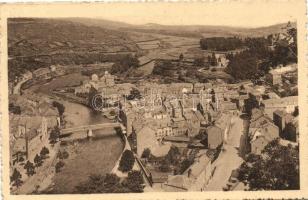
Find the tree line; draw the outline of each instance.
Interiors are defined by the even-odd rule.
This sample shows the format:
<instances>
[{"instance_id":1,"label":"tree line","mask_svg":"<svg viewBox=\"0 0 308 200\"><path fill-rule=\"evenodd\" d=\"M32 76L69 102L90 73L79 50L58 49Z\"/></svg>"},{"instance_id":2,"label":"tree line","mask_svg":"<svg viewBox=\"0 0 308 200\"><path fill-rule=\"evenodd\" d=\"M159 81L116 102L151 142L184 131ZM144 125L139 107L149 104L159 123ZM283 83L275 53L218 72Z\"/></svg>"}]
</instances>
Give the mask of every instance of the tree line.
<instances>
[{"instance_id":1,"label":"tree line","mask_svg":"<svg viewBox=\"0 0 308 200\"><path fill-rule=\"evenodd\" d=\"M225 51L227 51L239 49L243 48L245 45L245 41L242 40L242 39L235 37L212 37L210 38L204 38L200 39L200 45L201 49L206 50Z\"/></svg>"}]
</instances>

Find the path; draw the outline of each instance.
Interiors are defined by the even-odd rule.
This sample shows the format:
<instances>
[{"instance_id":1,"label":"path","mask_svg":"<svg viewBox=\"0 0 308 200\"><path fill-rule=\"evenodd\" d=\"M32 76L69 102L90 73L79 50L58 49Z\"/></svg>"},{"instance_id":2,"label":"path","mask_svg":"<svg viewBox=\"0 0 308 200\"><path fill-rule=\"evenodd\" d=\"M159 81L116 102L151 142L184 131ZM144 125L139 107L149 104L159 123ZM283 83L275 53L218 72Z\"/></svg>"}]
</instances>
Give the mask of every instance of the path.
<instances>
[{"instance_id":1,"label":"path","mask_svg":"<svg viewBox=\"0 0 308 200\"><path fill-rule=\"evenodd\" d=\"M13 94L15 94L20 95L21 91L20 93L21 87L25 82L26 82L32 78L27 78L25 79L24 79L20 81L15 85L17 86L14 86L13 90Z\"/></svg>"},{"instance_id":2,"label":"path","mask_svg":"<svg viewBox=\"0 0 308 200\"><path fill-rule=\"evenodd\" d=\"M232 120L232 126L229 133L227 140L224 145L223 149L220 154L216 161L215 160L212 166L212 169L216 168L213 176L205 190L208 191L216 191L220 190L220 192L225 185L226 187L226 185L231 174L232 170L236 169L240 166L243 161L239 154L243 150L239 147L243 145L241 145L241 141L243 137L243 120L238 117L233 117Z\"/></svg>"}]
</instances>

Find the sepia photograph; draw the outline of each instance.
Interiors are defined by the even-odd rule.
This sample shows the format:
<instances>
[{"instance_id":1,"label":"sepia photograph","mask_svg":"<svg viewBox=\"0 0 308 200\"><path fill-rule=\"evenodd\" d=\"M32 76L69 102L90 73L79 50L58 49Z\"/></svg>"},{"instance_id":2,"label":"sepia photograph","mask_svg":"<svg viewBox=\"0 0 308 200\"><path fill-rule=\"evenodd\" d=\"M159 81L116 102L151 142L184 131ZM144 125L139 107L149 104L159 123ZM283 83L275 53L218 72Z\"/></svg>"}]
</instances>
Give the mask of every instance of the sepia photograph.
<instances>
[{"instance_id":1,"label":"sepia photograph","mask_svg":"<svg viewBox=\"0 0 308 200\"><path fill-rule=\"evenodd\" d=\"M182 16L167 4L159 12L154 5L149 11L138 12L140 3L136 3L127 14L118 12L117 8L102 11L98 16L75 15L63 16L8 16L6 20L7 64L7 99L8 126L7 130L9 191L11 195L95 194L115 193L192 192L301 190L299 148L300 140L299 117L305 109L299 108L299 70L298 45L298 17L289 6L295 1L284 2L282 7L272 7L277 1L261 4L263 11L237 12L245 7L252 9L253 5L243 3L232 12L223 15L221 11L213 9L217 4L205 3L204 8L183 13L185 6L178 6ZM165 13L170 7L170 13Z\"/></svg>"}]
</instances>

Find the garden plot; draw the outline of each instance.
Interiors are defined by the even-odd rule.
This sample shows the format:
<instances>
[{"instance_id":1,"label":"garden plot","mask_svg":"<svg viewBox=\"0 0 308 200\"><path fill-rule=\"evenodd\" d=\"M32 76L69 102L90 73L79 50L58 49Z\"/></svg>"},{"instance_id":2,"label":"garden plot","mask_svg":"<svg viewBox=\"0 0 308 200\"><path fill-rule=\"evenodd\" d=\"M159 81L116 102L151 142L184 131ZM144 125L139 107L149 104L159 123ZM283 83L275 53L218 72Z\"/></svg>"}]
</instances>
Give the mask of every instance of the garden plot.
<instances>
[{"instance_id":1,"label":"garden plot","mask_svg":"<svg viewBox=\"0 0 308 200\"><path fill-rule=\"evenodd\" d=\"M160 44L160 41L158 40L153 40L149 41L139 42L137 44L139 47L140 48L144 50L155 49L155 48L159 48Z\"/></svg>"}]
</instances>

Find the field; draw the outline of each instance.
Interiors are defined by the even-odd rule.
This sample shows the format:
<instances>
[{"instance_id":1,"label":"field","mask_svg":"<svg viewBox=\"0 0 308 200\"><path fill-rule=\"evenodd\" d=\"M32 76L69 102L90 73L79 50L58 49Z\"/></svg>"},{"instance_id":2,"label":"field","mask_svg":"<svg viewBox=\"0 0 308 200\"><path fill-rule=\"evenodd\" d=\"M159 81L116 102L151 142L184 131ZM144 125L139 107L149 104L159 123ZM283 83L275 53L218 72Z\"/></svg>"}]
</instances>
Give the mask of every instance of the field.
<instances>
[{"instance_id":1,"label":"field","mask_svg":"<svg viewBox=\"0 0 308 200\"><path fill-rule=\"evenodd\" d=\"M184 57L184 61L193 62L195 58L206 57L212 54L212 52L201 50L199 43L202 37L222 36L235 37L258 36L278 32L284 24L254 29L235 28L229 27L201 26L165 26L157 24L138 25L133 25L105 20L79 18L69 19L51 19L13 18L8 20L8 30L9 80L12 82L15 78L20 76L27 71L33 71L39 68L58 64L62 65L79 64L83 65L106 62L117 62L120 55L129 54L136 55L140 63L140 68L129 70L129 74L136 74L141 77L150 75L154 67L154 60L177 60L182 53Z\"/></svg>"}]
</instances>

